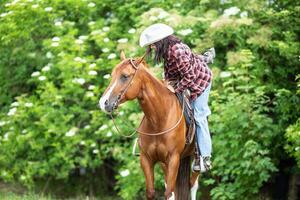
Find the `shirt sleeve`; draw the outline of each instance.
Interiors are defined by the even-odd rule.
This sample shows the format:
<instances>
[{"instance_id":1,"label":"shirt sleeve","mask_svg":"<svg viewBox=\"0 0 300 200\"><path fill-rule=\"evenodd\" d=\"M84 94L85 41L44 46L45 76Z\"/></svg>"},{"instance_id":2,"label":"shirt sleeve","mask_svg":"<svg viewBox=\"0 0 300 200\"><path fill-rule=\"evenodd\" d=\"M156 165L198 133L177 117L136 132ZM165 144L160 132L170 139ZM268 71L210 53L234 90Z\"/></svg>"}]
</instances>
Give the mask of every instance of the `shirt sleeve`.
<instances>
[{"instance_id":1,"label":"shirt sleeve","mask_svg":"<svg viewBox=\"0 0 300 200\"><path fill-rule=\"evenodd\" d=\"M175 51L176 59L177 67L181 77L181 80L179 81L175 90L175 92L180 93L184 91L185 89L190 88L193 83L194 78L195 80L195 75L192 70L193 70L191 66L190 60L188 55L183 48L179 48Z\"/></svg>"}]
</instances>

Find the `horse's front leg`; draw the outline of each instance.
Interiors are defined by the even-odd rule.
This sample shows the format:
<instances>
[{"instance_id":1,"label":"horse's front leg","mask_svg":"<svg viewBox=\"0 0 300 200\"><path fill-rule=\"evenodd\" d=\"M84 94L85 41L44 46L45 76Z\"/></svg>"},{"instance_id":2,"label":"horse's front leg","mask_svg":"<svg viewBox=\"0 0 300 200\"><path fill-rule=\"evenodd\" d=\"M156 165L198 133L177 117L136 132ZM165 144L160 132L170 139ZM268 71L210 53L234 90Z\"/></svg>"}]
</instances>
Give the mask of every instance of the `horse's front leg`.
<instances>
[{"instance_id":1,"label":"horse's front leg","mask_svg":"<svg viewBox=\"0 0 300 200\"><path fill-rule=\"evenodd\" d=\"M167 176L167 181L166 183L167 185L165 193L165 199L170 200L175 200L175 188L178 171L179 166L180 162L180 156L179 154L175 154L170 156L169 161L167 165L167 171L168 169Z\"/></svg>"},{"instance_id":2,"label":"horse's front leg","mask_svg":"<svg viewBox=\"0 0 300 200\"><path fill-rule=\"evenodd\" d=\"M154 172L153 167L154 169L154 163L148 159L148 157L142 153L141 152L140 159L141 167L142 167L146 180L146 192L147 200L154 200L155 196L154 181Z\"/></svg>"}]
</instances>

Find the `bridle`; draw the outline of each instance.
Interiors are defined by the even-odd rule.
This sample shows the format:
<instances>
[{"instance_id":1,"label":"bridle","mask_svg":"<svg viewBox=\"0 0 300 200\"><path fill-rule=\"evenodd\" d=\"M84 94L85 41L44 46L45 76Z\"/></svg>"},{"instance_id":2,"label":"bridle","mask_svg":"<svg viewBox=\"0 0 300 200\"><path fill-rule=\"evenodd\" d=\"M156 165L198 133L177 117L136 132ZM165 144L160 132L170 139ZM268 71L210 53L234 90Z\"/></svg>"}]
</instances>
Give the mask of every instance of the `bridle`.
<instances>
[{"instance_id":1,"label":"bridle","mask_svg":"<svg viewBox=\"0 0 300 200\"><path fill-rule=\"evenodd\" d=\"M139 66L144 59L146 55L146 52L137 64L135 64L132 58L129 58L130 63L131 65L135 70L134 74L133 75L126 87L120 93L117 98L117 99L114 103L112 112L110 113L109 114L117 131L121 136L126 137L132 137L136 132L143 135L152 136L157 136L165 134L173 130L178 126L181 121L183 117L184 111L184 102L182 105L182 112L180 117L176 124L172 127L166 130L160 132L154 133L149 133L141 131L140 131L136 129L129 135L123 135L117 125L113 116L113 112L117 107L119 105L120 101L131 85L139 69ZM141 123L144 121L145 117L146 116L144 116L141 122Z\"/></svg>"}]
</instances>

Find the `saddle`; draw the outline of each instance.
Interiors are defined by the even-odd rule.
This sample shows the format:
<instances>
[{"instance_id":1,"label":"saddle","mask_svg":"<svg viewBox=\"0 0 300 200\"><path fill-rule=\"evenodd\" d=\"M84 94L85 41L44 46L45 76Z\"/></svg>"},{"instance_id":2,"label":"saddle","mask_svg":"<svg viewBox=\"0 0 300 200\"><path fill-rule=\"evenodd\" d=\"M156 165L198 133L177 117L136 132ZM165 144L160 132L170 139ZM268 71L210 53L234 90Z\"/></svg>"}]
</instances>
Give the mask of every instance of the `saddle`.
<instances>
[{"instance_id":1,"label":"saddle","mask_svg":"<svg viewBox=\"0 0 300 200\"><path fill-rule=\"evenodd\" d=\"M192 108L191 103L189 100L190 98L189 93L187 90L182 93L176 93L176 95L179 101L181 106L184 107L184 114L186 122L186 124L188 128L186 135L186 144L189 145L193 142L196 130L196 126L194 117L193 106Z\"/></svg>"}]
</instances>

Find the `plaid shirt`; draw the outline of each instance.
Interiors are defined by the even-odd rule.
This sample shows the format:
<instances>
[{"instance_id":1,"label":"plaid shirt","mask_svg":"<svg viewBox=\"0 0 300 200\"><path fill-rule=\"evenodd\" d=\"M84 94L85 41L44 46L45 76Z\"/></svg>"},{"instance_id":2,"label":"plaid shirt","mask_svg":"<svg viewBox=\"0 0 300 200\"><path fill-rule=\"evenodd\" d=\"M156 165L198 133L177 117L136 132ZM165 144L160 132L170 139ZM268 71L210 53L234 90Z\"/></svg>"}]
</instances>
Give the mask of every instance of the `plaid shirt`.
<instances>
[{"instance_id":1,"label":"plaid shirt","mask_svg":"<svg viewBox=\"0 0 300 200\"><path fill-rule=\"evenodd\" d=\"M191 90L191 99L194 100L203 93L211 81L212 77L212 73L207 64L211 61L210 58L202 55L198 55L194 54L188 46L182 43L177 43L169 48L167 58L165 62L164 69L164 73L165 79L170 81L174 80L178 83L175 86L175 92L180 93L187 89Z\"/></svg>"}]
</instances>

